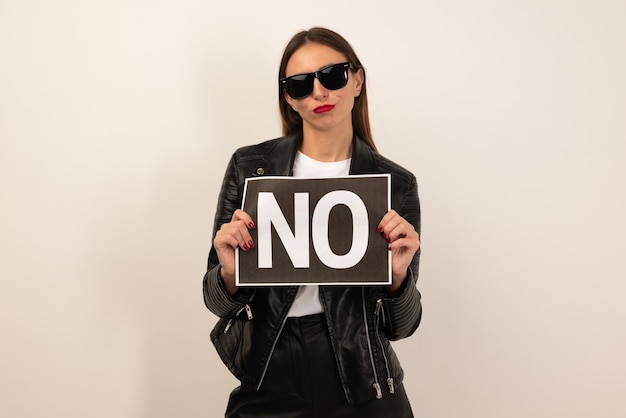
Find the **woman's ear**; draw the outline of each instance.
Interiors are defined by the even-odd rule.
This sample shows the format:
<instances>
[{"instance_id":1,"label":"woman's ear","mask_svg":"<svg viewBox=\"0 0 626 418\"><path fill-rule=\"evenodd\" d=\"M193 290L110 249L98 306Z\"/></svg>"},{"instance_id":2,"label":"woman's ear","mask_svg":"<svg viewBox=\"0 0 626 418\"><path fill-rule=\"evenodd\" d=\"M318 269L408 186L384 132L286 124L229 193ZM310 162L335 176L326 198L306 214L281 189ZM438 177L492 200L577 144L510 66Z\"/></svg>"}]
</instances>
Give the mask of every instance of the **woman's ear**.
<instances>
[{"instance_id":1,"label":"woman's ear","mask_svg":"<svg viewBox=\"0 0 626 418\"><path fill-rule=\"evenodd\" d=\"M354 74L356 92L355 97L358 97L360 94L363 86L364 78L364 73L362 68L359 68Z\"/></svg>"}]
</instances>

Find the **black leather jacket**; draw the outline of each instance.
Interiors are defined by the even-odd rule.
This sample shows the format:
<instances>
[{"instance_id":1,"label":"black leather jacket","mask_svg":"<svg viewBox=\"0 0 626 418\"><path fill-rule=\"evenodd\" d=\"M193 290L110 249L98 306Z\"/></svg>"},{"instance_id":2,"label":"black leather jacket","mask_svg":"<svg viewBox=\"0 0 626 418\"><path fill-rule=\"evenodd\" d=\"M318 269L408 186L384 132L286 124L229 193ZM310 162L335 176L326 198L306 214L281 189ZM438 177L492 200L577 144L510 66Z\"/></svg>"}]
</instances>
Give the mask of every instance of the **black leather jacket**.
<instances>
[{"instance_id":1,"label":"black leather jacket","mask_svg":"<svg viewBox=\"0 0 626 418\"><path fill-rule=\"evenodd\" d=\"M419 258L419 249L409 267L408 276L399 296L392 298L387 296L383 286L320 286L320 296L341 381L348 403L358 403L384 396L391 396L403 377L403 371L389 341L409 337L418 327L422 312L420 294L416 287ZM209 253L208 270L202 283L206 307L220 318L211 333L211 338L221 359L231 372L245 385L260 387L289 309L297 292L297 287L289 286L241 288L234 297L226 291L220 276L220 266L214 247ZM222 224L229 222L234 211L241 207L244 178L263 175L292 175L293 162L301 140L301 135L291 135L236 150L229 162L220 193L215 217L213 237ZM362 140L354 138L350 174L368 174L391 173L392 207L420 232L420 212L416 180L413 174L375 152Z\"/></svg>"}]
</instances>

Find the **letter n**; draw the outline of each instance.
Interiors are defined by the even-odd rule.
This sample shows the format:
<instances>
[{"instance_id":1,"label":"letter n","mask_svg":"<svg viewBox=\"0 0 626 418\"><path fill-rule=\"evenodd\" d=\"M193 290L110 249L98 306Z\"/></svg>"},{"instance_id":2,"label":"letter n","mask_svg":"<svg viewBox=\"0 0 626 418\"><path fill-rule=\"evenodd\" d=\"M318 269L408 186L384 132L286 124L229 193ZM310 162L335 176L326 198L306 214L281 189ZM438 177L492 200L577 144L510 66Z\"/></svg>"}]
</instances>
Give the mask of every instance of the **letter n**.
<instances>
[{"instance_id":1,"label":"letter n","mask_svg":"<svg viewBox=\"0 0 626 418\"><path fill-rule=\"evenodd\" d=\"M309 268L309 193L294 193L294 229L293 233L272 192L259 192L257 204L257 236L258 268L273 268L272 243L272 224L295 268Z\"/></svg>"}]
</instances>

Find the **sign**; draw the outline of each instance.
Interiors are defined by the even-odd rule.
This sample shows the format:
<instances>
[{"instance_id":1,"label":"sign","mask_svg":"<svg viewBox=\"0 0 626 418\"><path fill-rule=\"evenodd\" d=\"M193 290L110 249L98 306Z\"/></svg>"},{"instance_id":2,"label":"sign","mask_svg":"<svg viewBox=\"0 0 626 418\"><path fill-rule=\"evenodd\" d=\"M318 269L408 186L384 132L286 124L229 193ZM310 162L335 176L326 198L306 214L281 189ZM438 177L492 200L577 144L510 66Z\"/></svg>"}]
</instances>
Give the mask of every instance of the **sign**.
<instances>
[{"instance_id":1,"label":"sign","mask_svg":"<svg viewBox=\"0 0 626 418\"><path fill-rule=\"evenodd\" d=\"M256 227L250 230L255 247L247 251L236 250L236 285L242 286L322 284L353 285L391 283L391 257L387 243L377 231L380 220L390 208L390 174L376 175L360 175L330 178L262 177L246 179L242 209L252 217Z\"/></svg>"}]
</instances>

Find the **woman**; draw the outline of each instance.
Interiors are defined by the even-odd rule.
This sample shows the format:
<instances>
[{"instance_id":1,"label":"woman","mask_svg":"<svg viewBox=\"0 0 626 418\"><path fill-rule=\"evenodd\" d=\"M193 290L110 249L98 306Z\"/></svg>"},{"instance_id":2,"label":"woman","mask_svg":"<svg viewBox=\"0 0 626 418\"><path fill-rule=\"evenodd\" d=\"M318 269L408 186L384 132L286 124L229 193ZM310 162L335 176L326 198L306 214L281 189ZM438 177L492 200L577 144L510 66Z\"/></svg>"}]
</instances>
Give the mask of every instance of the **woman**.
<instances>
[{"instance_id":1,"label":"woman","mask_svg":"<svg viewBox=\"0 0 626 418\"><path fill-rule=\"evenodd\" d=\"M226 417L413 417L402 382L403 372L389 341L407 337L415 331L421 319L420 295L416 288L419 256L420 211L415 178L411 173L378 154L372 138L369 123L364 69L349 43L338 34L325 28L313 28L295 35L285 49L279 71L279 103L284 137L237 150L230 160L220 193L214 227L214 238L204 282L204 296L207 307L221 318L210 336L223 362L242 384L231 393ZM239 288L235 285L235 248L250 252L255 246L249 231L255 227L252 217L241 210L244 178L261 175L312 177L391 173L392 207L379 222L378 231L392 253L392 284L388 286L290 286Z\"/></svg>"}]
</instances>

